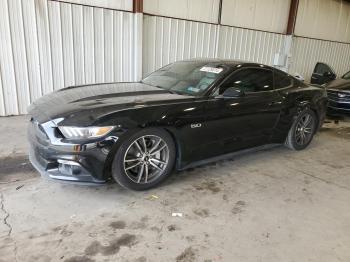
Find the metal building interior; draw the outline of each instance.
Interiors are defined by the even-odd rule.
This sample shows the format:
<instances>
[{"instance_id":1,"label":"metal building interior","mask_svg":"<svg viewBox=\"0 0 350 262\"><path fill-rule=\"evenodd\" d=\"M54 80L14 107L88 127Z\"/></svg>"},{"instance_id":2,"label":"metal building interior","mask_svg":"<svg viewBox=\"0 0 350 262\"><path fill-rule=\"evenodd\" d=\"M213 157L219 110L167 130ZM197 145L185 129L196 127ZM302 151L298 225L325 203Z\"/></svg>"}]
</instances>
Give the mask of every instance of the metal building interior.
<instances>
[{"instance_id":1,"label":"metal building interior","mask_svg":"<svg viewBox=\"0 0 350 262\"><path fill-rule=\"evenodd\" d=\"M207 261L291 261L350 261L350 160L350 126L347 115L335 118L328 117L308 148L302 151L290 151L282 147L250 153L174 173L163 185L147 191L139 192L127 190L114 183L98 186L87 186L53 182L42 178L28 161L27 125L29 121L28 106L38 99L62 88L89 84L123 82L137 82L154 71L176 61L198 58L246 61L271 66L299 78L308 86L315 74L316 63L328 65L334 77L343 78L350 69L350 1L340 0L0 0L0 261L64 261L68 262L117 261ZM339 98L350 97L350 80L347 89ZM350 113L350 100L345 103Z\"/></svg>"}]
</instances>

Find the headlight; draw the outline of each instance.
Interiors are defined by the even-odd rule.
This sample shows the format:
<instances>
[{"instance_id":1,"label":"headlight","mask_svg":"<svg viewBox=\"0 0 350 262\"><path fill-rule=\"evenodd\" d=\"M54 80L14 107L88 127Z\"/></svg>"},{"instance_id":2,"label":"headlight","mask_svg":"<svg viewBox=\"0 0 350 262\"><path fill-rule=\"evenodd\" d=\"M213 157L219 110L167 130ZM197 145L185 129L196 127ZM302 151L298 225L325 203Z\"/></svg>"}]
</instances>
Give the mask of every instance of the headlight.
<instances>
[{"instance_id":1,"label":"headlight","mask_svg":"<svg viewBox=\"0 0 350 262\"><path fill-rule=\"evenodd\" d=\"M113 130L114 126L96 127L80 127L64 126L60 126L59 129L65 138L72 139L81 139L98 138L103 136L107 134L111 131Z\"/></svg>"}]
</instances>

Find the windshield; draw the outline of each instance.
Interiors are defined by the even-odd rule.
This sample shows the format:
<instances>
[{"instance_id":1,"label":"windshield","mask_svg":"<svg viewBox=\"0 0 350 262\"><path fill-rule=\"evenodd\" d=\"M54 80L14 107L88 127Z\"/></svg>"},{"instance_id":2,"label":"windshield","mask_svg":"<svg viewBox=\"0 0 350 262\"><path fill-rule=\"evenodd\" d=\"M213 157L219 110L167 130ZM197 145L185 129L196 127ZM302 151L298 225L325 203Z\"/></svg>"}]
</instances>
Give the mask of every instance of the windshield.
<instances>
[{"instance_id":1,"label":"windshield","mask_svg":"<svg viewBox=\"0 0 350 262\"><path fill-rule=\"evenodd\" d=\"M342 78L348 80L350 80L350 71L348 72L345 74L344 74Z\"/></svg>"},{"instance_id":2,"label":"windshield","mask_svg":"<svg viewBox=\"0 0 350 262\"><path fill-rule=\"evenodd\" d=\"M205 92L210 87L213 82L217 79L224 73L225 69L223 66L218 63L213 63L194 61L184 61L180 62L176 62L172 64L166 66L156 71L148 76L142 80L142 83L168 90L180 94L196 96L201 94Z\"/></svg>"}]
</instances>

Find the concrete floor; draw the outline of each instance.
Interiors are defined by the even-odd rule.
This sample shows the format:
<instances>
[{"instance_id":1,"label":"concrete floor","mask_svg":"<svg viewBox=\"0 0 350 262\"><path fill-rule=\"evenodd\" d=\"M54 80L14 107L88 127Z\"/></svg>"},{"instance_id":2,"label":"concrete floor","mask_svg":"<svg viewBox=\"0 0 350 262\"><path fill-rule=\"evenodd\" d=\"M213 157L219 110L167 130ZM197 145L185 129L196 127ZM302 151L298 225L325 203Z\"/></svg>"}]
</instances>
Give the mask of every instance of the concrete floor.
<instances>
[{"instance_id":1,"label":"concrete floor","mask_svg":"<svg viewBox=\"0 0 350 262\"><path fill-rule=\"evenodd\" d=\"M1 194L0 227L0 261L33 261L37 262L56 261L78 262L107 261L135 262L150 261L237 261L241 262L256 261L278 262L297 261L313 261L317 262L350 261L350 123L341 122L338 126L329 122L316 137L308 149L300 152L294 152L282 147L241 156L229 161L223 161L176 174L159 188L146 192L135 192L124 190L115 184L98 187L77 186L49 181L40 178L27 162L25 136L26 117L0 118L0 190ZM180 212L184 217L172 217L172 212Z\"/></svg>"}]
</instances>

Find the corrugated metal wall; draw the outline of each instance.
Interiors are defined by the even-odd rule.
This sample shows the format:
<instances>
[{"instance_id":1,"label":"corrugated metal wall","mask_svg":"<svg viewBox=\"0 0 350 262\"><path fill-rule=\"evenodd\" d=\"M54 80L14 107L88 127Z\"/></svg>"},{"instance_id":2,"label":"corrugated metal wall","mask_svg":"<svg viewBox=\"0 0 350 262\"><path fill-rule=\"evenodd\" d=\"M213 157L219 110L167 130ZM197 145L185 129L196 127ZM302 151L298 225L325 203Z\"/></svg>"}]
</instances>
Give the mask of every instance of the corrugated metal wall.
<instances>
[{"instance_id":1,"label":"corrugated metal wall","mask_svg":"<svg viewBox=\"0 0 350 262\"><path fill-rule=\"evenodd\" d=\"M257 62L272 65L276 53L281 53L284 47L285 35L252 30L226 26L220 26L218 46L218 58L234 59Z\"/></svg>"},{"instance_id":2,"label":"corrugated metal wall","mask_svg":"<svg viewBox=\"0 0 350 262\"><path fill-rule=\"evenodd\" d=\"M216 57L226 59L234 59L259 62L272 65L275 54L283 51L285 35L265 32L245 29L226 26L222 26L205 23L195 22L176 19L145 15L143 26L144 33L143 58L143 74L145 75L165 65L175 61L180 60L197 57L207 57L212 58Z\"/></svg>"},{"instance_id":3,"label":"corrugated metal wall","mask_svg":"<svg viewBox=\"0 0 350 262\"><path fill-rule=\"evenodd\" d=\"M346 0L320 0L314 1L306 0L300 0L299 3L298 13L296 22L295 35L300 36L329 40L343 42L350 42L350 1Z\"/></svg>"},{"instance_id":4,"label":"corrugated metal wall","mask_svg":"<svg viewBox=\"0 0 350 262\"><path fill-rule=\"evenodd\" d=\"M273 32L284 33L286 32L290 3L291 0L222 0L222 18L221 20L222 24L232 26L247 28L261 30Z\"/></svg>"},{"instance_id":5,"label":"corrugated metal wall","mask_svg":"<svg viewBox=\"0 0 350 262\"><path fill-rule=\"evenodd\" d=\"M215 57L215 50L218 26L211 24L196 22L153 16L144 15L143 32L147 32L143 34L143 74L145 75L173 61L187 59L197 57Z\"/></svg>"},{"instance_id":6,"label":"corrugated metal wall","mask_svg":"<svg viewBox=\"0 0 350 262\"><path fill-rule=\"evenodd\" d=\"M310 81L311 75L315 66L317 62L324 62L332 66L335 70L339 77L340 76L350 70L350 44L340 43L335 42L310 39L299 37L294 37L293 41L292 54L292 60L291 67L289 71L292 73L298 72L305 77L306 81Z\"/></svg>"},{"instance_id":7,"label":"corrugated metal wall","mask_svg":"<svg viewBox=\"0 0 350 262\"><path fill-rule=\"evenodd\" d=\"M132 13L46 0L0 0L0 106L0 115L13 115L26 113L26 108L32 101L46 93L71 85L87 83L118 81L135 81L138 77L134 47L137 36L134 31L136 20L136 16Z\"/></svg>"},{"instance_id":8,"label":"corrugated metal wall","mask_svg":"<svg viewBox=\"0 0 350 262\"><path fill-rule=\"evenodd\" d=\"M219 6L220 0L144 0L144 12L149 14L180 18L184 19L200 21L205 22L216 23L218 22Z\"/></svg>"},{"instance_id":9,"label":"corrugated metal wall","mask_svg":"<svg viewBox=\"0 0 350 262\"><path fill-rule=\"evenodd\" d=\"M54 0L57 1L67 2L74 3L84 5L94 6L112 9L116 9L126 11L132 11L133 5L133 4L131 0Z\"/></svg>"}]
</instances>

